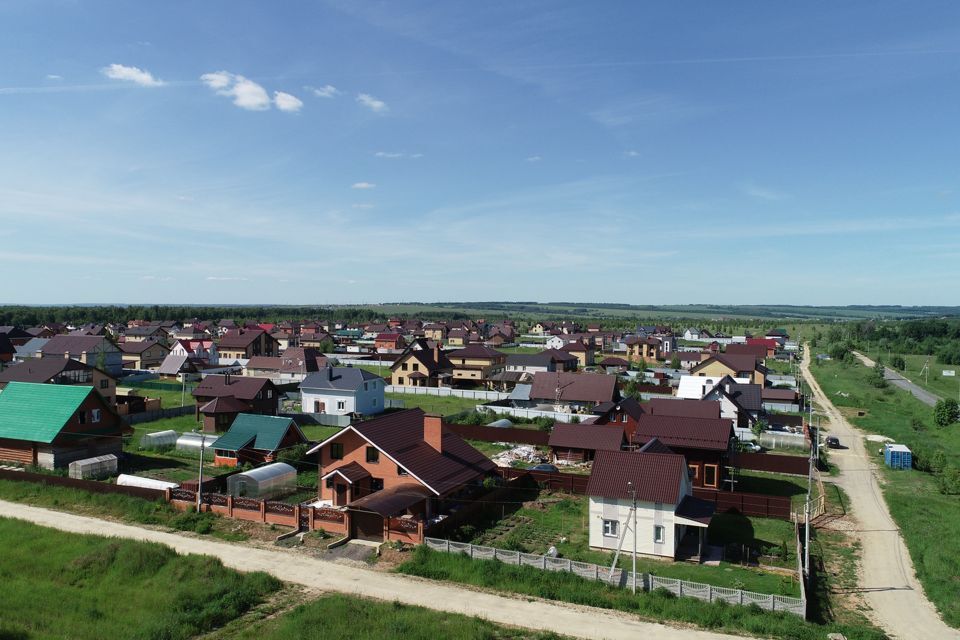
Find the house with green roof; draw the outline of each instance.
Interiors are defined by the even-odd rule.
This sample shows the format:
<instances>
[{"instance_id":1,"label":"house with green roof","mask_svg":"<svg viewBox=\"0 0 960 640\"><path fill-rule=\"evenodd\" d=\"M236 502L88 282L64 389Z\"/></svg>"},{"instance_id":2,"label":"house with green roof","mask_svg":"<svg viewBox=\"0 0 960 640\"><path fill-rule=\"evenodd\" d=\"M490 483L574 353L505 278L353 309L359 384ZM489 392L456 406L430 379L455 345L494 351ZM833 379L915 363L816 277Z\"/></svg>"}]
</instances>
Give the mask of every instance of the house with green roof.
<instances>
[{"instance_id":1,"label":"house with green roof","mask_svg":"<svg viewBox=\"0 0 960 640\"><path fill-rule=\"evenodd\" d=\"M275 461L279 452L309 442L292 418L288 418L240 413L233 422L227 432L212 444L215 454L215 465L234 467L248 463L256 465Z\"/></svg>"},{"instance_id":2,"label":"house with green roof","mask_svg":"<svg viewBox=\"0 0 960 640\"><path fill-rule=\"evenodd\" d=\"M0 394L0 461L41 467L49 469L65 467L72 461L102 455L122 453L122 437L133 431L93 387L20 382L8 382Z\"/></svg>"}]
</instances>

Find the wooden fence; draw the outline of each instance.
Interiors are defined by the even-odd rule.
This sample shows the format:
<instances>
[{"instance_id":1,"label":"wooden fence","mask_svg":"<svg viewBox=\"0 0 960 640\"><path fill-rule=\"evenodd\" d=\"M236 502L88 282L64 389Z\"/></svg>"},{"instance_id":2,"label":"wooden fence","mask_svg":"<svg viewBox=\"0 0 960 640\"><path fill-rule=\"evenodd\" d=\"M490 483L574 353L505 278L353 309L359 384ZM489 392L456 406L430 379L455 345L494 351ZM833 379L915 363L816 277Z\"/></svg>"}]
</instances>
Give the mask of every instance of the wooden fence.
<instances>
[{"instance_id":1,"label":"wooden fence","mask_svg":"<svg viewBox=\"0 0 960 640\"><path fill-rule=\"evenodd\" d=\"M511 428L501 428L478 425L445 423L445 427L450 431L457 434L466 439L479 440L489 442L504 442L542 446L547 446L550 436L548 432L533 429Z\"/></svg>"},{"instance_id":2,"label":"wooden fence","mask_svg":"<svg viewBox=\"0 0 960 640\"><path fill-rule=\"evenodd\" d=\"M528 478L552 490L565 491L576 494L585 494L589 476L585 475L559 472L555 473L508 467L498 467L498 473L507 480L512 480L520 478Z\"/></svg>"},{"instance_id":3,"label":"wooden fence","mask_svg":"<svg viewBox=\"0 0 960 640\"><path fill-rule=\"evenodd\" d=\"M738 452L731 457L731 463L738 468L751 470L773 472L795 475L807 476L809 464L807 457L803 456L793 456L764 453L758 453Z\"/></svg>"},{"instance_id":4,"label":"wooden fence","mask_svg":"<svg viewBox=\"0 0 960 640\"><path fill-rule=\"evenodd\" d=\"M38 483L51 486L58 486L72 488L102 494L120 494L150 500L159 500L164 498L164 490L118 485L99 481L69 478L55 475L51 475L26 471L16 471L4 469L0 469L0 479Z\"/></svg>"}]
</instances>

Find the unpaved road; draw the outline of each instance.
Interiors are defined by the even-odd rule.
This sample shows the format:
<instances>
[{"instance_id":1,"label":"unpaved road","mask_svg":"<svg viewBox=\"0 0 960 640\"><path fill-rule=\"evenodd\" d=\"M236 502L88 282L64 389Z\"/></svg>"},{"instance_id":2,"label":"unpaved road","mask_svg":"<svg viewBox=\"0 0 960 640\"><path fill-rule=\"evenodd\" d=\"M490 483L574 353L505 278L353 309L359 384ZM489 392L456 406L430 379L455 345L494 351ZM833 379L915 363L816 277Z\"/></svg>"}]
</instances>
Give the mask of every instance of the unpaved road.
<instances>
[{"instance_id":1,"label":"unpaved road","mask_svg":"<svg viewBox=\"0 0 960 640\"><path fill-rule=\"evenodd\" d=\"M862 542L860 588L867 603L871 608L870 617L892 637L902 639L960 639L960 632L947 626L940 618L932 604L926 597L916 577L909 553L889 512L877 480L875 467L878 456L871 457L864 444L863 433L851 426L823 392L809 370L809 345L804 351L801 369L813 392L815 400L824 410L830 423L830 435L837 436L847 449L831 451L830 458L841 471L836 481L848 494L854 518L859 522L858 534Z\"/></svg>"},{"instance_id":2,"label":"unpaved road","mask_svg":"<svg viewBox=\"0 0 960 640\"><path fill-rule=\"evenodd\" d=\"M896 386L912 394L915 398L931 407L935 405L937 401L941 399L938 395L932 393L915 384L895 370L889 367L885 367L884 374L884 378ZM854 356L858 358L864 365L871 368L875 366L875 362L866 356L858 352L853 351Z\"/></svg>"},{"instance_id":3,"label":"unpaved road","mask_svg":"<svg viewBox=\"0 0 960 640\"><path fill-rule=\"evenodd\" d=\"M64 531L110 536L162 543L181 553L203 554L219 558L225 565L244 571L265 571L282 580L321 590L339 592L481 617L496 623L591 639L643 640L731 640L734 636L640 621L607 610L507 597L466 589L452 584L433 582L405 576L372 571L280 551L252 548L189 537L4 501L0 501L0 516L17 518Z\"/></svg>"}]
</instances>

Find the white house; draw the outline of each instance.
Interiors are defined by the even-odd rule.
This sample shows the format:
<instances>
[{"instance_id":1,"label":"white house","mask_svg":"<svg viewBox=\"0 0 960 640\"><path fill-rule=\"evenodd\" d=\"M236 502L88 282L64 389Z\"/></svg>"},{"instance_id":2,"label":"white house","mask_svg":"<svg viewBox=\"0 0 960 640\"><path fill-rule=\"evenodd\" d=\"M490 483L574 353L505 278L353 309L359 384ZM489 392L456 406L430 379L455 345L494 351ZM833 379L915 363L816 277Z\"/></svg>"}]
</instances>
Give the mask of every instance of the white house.
<instances>
[{"instance_id":1,"label":"white house","mask_svg":"<svg viewBox=\"0 0 960 640\"><path fill-rule=\"evenodd\" d=\"M749 378L732 378L728 376L704 376L682 375L679 380L676 397L684 399L690 399L699 400L703 399L707 392L709 391L722 380L726 377L731 382L737 384L748 384L751 382Z\"/></svg>"},{"instance_id":2,"label":"white house","mask_svg":"<svg viewBox=\"0 0 960 640\"><path fill-rule=\"evenodd\" d=\"M208 363L216 363L220 360L215 341L207 339L180 339L173 346L170 353L176 356L182 356L201 360Z\"/></svg>"},{"instance_id":3,"label":"white house","mask_svg":"<svg viewBox=\"0 0 960 640\"><path fill-rule=\"evenodd\" d=\"M586 493L589 497L589 544L591 548L613 551L620 547L622 553L633 553L635 539L637 555L675 559L681 543L685 542L692 555L699 556L714 509L713 503L693 497L685 456L673 453L655 438L639 452L597 451Z\"/></svg>"},{"instance_id":4,"label":"white house","mask_svg":"<svg viewBox=\"0 0 960 640\"><path fill-rule=\"evenodd\" d=\"M308 375L300 384L302 411L306 413L322 413L340 415L356 414L367 415L380 414L384 409L384 397L385 383L384 379L364 369L349 367L327 367Z\"/></svg>"}]
</instances>

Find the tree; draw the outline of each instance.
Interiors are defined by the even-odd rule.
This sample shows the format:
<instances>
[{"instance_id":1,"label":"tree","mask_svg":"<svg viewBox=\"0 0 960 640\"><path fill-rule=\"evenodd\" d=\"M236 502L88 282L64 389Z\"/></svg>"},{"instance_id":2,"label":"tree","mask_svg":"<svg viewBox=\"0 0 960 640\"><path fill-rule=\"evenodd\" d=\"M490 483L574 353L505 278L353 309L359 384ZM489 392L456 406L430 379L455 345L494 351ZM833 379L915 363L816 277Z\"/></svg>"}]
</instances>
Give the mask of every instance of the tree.
<instances>
[{"instance_id":1,"label":"tree","mask_svg":"<svg viewBox=\"0 0 960 640\"><path fill-rule=\"evenodd\" d=\"M897 370L901 371L905 371L906 367L905 360L902 355L893 355L890 360L890 366Z\"/></svg>"},{"instance_id":2,"label":"tree","mask_svg":"<svg viewBox=\"0 0 960 640\"><path fill-rule=\"evenodd\" d=\"M670 366L672 369L679 370L681 367L681 363L679 355L680 354L674 353L670 361Z\"/></svg>"},{"instance_id":3,"label":"tree","mask_svg":"<svg viewBox=\"0 0 960 640\"><path fill-rule=\"evenodd\" d=\"M885 368L881 362L877 362L873 368L869 378L869 381L871 385L877 388L886 388L888 384L885 378Z\"/></svg>"},{"instance_id":4,"label":"tree","mask_svg":"<svg viewBox=\"0 0 960 640\"><path fill-rule=\"evenodd\" d=\"M945 428L959 421L960 419L960 407L956 399L948 399L939 400L934 407L934 420L936 425L941 428Z\"/></svg>"}]
</instances>

